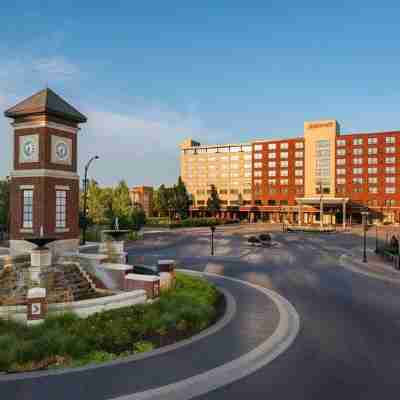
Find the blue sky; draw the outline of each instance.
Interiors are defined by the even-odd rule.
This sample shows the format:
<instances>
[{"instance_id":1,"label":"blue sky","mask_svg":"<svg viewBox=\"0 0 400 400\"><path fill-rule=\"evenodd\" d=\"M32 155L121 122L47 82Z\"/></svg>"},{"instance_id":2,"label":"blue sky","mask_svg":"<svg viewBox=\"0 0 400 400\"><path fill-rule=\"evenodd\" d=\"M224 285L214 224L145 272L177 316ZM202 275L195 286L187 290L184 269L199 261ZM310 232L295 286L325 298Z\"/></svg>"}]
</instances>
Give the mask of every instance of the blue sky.
<instances>
[{"instance_id":1,"label":"blue sky","mask_svg":"<svg viewBox=\"0 0 400 400\"><path fill-rule=\"evenodd\" d=\"M188 135L205 143L239 142L251 139L301 135L304 121L331 118L339 120L343 132L358 132L400 129L399 111L400 93L399 67L400 63L400 6L397 2L339 1L327 5L320 1L177 1L69 1L31 1L8 1L0 7L0 106L2 110L48 85L87 115L89 120L80 133L80 166L94 153L102 157L91 169L93 176L103 185L113 184L124 178L130 185L172 183L177 179L179 162L178 143ZM11 130L5 118L0 117L1 144L0 177L7 175L11 165Z\"/></svg>"}]
</instances>

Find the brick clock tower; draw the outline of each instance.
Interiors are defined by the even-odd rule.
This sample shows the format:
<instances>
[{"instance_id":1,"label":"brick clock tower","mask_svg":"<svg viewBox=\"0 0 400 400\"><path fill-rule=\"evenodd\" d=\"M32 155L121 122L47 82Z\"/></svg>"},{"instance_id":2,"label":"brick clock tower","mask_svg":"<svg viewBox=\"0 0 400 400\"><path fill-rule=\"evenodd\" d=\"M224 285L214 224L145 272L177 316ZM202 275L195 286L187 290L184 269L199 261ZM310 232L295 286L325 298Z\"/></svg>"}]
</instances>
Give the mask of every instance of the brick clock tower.
<instances>
[{"instance_id":1,"label":"brick clock tower","mask_svg":"<svg viewBox=\"0 0 400 400\"><path fill-rule=\"evenodd\" d=\"M13 119L12 125L14 129L14 160L10 186L10 248L16 251L27 251L33 246L22 239L41 235L58 239L53 245L53 252L61 252L65 250L76 249L79 243L79 177L77 173L77 135L80 123L85 123L87 118L50 89L45 89L24 100L5 112L5 116Z\"/></svg>"}]
</instances>

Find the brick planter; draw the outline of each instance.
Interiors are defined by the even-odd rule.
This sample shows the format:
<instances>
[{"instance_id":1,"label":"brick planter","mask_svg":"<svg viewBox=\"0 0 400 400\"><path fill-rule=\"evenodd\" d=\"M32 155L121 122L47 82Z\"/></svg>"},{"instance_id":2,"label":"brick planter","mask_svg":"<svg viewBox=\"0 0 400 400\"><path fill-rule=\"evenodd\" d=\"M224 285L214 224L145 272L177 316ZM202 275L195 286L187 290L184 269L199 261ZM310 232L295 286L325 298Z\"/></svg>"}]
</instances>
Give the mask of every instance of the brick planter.
<instances>
[{"instance_id":1,"label":"brick planter","mask_svg":"<svg viewBox=\"0 0 400 400\"><path fill-rule=\"evenodd\" d=\"M146 291L147 297L153 299L159 297L160 291L160 277L153 275L146 275L134 274L128 273L130 274L125 275L124 290L129 291L142 289Z\"/></svg>"}]
</instances>

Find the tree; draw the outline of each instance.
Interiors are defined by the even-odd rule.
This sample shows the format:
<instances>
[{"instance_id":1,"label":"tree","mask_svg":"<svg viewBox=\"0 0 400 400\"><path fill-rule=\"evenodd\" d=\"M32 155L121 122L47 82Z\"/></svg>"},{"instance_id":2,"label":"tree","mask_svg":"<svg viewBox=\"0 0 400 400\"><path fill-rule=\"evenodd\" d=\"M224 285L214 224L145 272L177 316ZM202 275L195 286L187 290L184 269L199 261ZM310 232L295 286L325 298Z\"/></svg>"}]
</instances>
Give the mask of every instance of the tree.
<instances>
[{"instance_id":1,"label":"tree","mask_svg":"<svg viewBox=\"0 0 400 400\"><path fill-rule=\"evenodd\" d=\"M0 225L4 225L8 228L9 219L9 215L10 199L9 201L10 191L9 182L6 180L2 181L0 181Z\"/></svg>"},{"instance_id":2,"label":"tree","mask_svg":"<svg viewBox=\"0 0 400 400\"><path fill-rule=\"evenodd\" d=\"M129 222L130 228L131 228L135 230L140 230L141 227L145 225L146 220L146 216L143 208L139 205L132 207L130 218L130 224Z\"/></svg>"},{"instance_id":3,"label":"tree","mask_svg":"<svg viewBox=\"0 0 400 400\"><path fill-rule=\"evenodd\" d=\"M210 196L207 201L207 210L212 214L210 215L215 216L218 211L219 213L221 206L221 202L216 189L215 185L211 185L211 192Z\"/></svg>"},{"instance_id":4,"label":"tree","mask_svg":"<svg viewBox=\"0 0 400 400\"><path fill-rule=\"evenodd\" d=\"M129 189L125 181L120 181L118 185L113 189L112 194L112 209L110 215L111 218L110 225L113 225L115 218L118 217L120 227L128 228L130 223L132 208L132 204L129 193Z\"/></svg>"},{"instance_id":5,"label":"tree","mask_svg":"<svg viewBox=\"0 0 400 400\"><path fill-rule=\"evenodd\" d=\"M190 199L185 185L180 176L179 176L178 180L177 185L174 186L174 195L175 207L175 211L179 216L179 217L183 219L187 218L187 217L189 213Z\"/></svg>"},{"instance_id":6,"label":"tree","mask_svg":"<svg viewBox=\"0 0 400 400\"><path fill-rule=\"evenodd\" d=\"M158 189L155 196L154 197L154 208L157 209L159 216L165 216L169 215L170 203L170 190L167 188L162 184Z\"/></svg>"}]
</instances>

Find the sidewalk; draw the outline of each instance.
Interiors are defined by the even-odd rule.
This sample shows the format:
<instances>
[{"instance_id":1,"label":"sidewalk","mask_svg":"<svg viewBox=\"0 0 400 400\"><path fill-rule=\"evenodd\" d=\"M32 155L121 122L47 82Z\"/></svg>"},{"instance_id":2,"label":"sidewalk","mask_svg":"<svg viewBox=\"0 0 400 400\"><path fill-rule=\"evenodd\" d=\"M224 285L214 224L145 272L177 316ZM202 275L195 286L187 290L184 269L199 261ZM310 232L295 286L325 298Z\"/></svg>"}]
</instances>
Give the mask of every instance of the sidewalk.
<instances>
[{"instance_id":1,"label":"sidewalk","mask_svg":"<svg viewBox=\"0 0 400 400\"><path fill-rule=\"evenodd\" d=\"M365 264L362 260L363 256L362 251L356 250L348 254L345 254L340 257L340 261L341 265L354 271L368 276L392 282L398 282L400 285L400 271L395 269L390 262L385 261L371 249L367 249L367 261Z\"/></svg>"}]
</instances>

